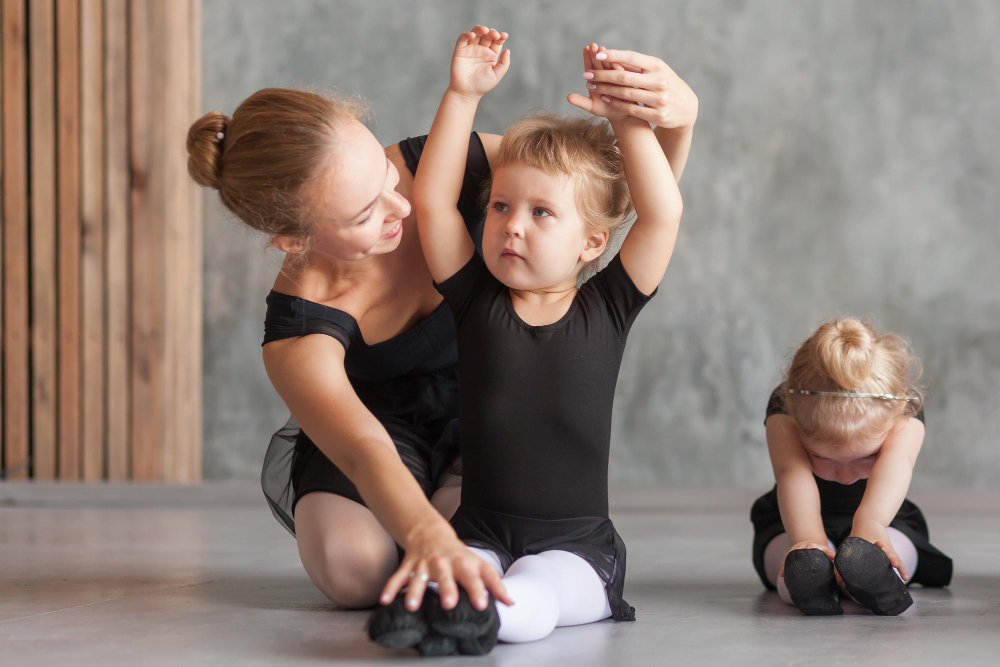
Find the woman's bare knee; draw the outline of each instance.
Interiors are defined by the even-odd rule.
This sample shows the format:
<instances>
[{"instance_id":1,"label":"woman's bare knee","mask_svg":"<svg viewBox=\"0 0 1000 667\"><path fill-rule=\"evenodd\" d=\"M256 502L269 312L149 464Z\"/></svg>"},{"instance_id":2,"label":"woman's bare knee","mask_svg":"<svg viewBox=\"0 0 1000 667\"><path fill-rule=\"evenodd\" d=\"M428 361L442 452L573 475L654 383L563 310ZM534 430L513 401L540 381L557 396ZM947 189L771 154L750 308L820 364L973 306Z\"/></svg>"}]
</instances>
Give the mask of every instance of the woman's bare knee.
<instances>
[{"instance_id":1,"label":"woman's bare knee","mask_svg":"<svg viewBox=\"0 0 1000 667\"><path fill-rule=\"evenodd\" d=\"M374 605L384 584L397 565L397 555L395 543L367 508L351 500L328 493L311 493L303 497L296 505L295 519L300 557L310 579L331 601L346 608L360 608Z\"/></svg>"}]
</instances>

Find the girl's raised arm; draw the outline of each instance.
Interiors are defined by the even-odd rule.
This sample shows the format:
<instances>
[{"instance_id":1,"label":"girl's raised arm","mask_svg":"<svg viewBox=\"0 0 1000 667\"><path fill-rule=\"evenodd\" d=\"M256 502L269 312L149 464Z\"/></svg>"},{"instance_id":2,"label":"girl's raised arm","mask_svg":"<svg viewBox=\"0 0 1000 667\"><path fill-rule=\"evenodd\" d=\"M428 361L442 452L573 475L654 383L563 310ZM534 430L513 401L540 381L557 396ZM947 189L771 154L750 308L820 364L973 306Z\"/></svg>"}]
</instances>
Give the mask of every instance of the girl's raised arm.
<instances>
[{"instance_id":1,"label":"girl's raised arm","mask_svg":"<svg viewBox=\"0 0 1000 667\"><path fill-rule=\"evenodd\" d=\"M510 51L501 49L508 35L481 25L459 37L451 62L451 80L442 100L424 147L414 181L414 198L420 239L426 261L434 280L439 283L449 278L468 262L474 251L474 246L456 205L461 190L470 133L480 98L500 81L509 66Z\"/></svg>"}]
</instances>

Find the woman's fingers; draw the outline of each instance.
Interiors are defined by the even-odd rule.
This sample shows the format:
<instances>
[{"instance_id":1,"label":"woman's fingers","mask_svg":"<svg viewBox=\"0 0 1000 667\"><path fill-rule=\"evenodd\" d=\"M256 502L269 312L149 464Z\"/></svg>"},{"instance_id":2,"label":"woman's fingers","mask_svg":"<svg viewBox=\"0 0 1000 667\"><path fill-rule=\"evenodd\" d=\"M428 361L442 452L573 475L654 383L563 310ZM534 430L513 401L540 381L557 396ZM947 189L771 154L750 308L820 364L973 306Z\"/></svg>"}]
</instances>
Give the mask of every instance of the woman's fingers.
<instances>
[{"instance_id":1,"label":"woman's fingers","mask_svg":"<svg viewBox=\"0 0 1000 667\"><path fill-rule=\"evenodd\" d=\"M445 559L438 559L431 575L431 579L438 583L438 591L441 601L442 608L447 609L453 608L458 603L458 591L450 563Z\"/></svg>"},{"instance_id":2,"label":"woman's fingers","mask_svg":"<svg viewBox=\"0 0 1000 667\"><path fill-rule=\"evenodd\" d=\"M593 99L576 93L572 93L567 96L567 101L571 104L588 112L593 114L594 103Z\"/></svg>"},{"instance_id":3,"label":"woman's fingers","mask_svg":"<svg viewBox=\"0 0 1000 667\"><path fill-rule=\"evenodd\" d=\"M665 90L662 77L653 74L632 72L627 70L605 69L596 69L592 71L594 77L588 77L593 83L607 83L655 91Z\"/></svg>"},{"instance_id":4,"label":"woman's fingers","mask_svg":"<svg viewBox=\"0 0 1000 667\"><path fill-rule=\"evenodd\" d=\"M426 562L422 560L417 563L410 580L409 585L407 589L405 606L411 611L415 611L419 608L430 577Z\"/></svg>"},{"instance_id":5,"label":"woman's fingers","mask_svg":"<svg viewBox=\"0 0 1000 667\"><path fill-rule=\"evenodd\" d=\"M483 562L480 568L481 574L486 586L495 598L507 605L513 605L514 601L507 592L500 575L490 564Z\"/></svg>"},{"instance_id":6,"label":"woman's fingers","mask_svg":"<svg viewBox=\"0 0 1000 667\"><path fill-rule=\"evenodd\" d=\"M607 83L595 83L588 80L587 88L595 91L595 94L603 94L626 101L635 102L640 102L646 106L657 108L662 108L666 106L667 98L666 94L657 92L650 91L639 88L634 88Z\"/></svg>"},{"instance_id":7,"label":"woman's fingers","mask_svg":"<svg viewBox=\"0 0 1000 667\"><path fill-rule=\"evenodd\" d=\"M633 102L628 102L605 95L601 95L601 100L616 109L627 113L632 116L639 118L648 122L656 122L658 115L657 110L649 107L640 106Z\"/></svg>"},{"instance_id":8,"label":"woman's fingers","mask_svg":"<svg viewBox=\"0 0 1000 667\"><path fill-rule=\"evenodd\" d=\"M488 602L488 598L482 576L476 564L468 562L463 562L455 569L455 576L458 582L467 593L474 607L480 610L485 609Z\"/></svg>"},{"instance_id":9,"label":"woman's fingers","mask_svg":"<svg viewBox=\"0 0 1000 667\"><path fill-rule=\"evenodd\" d=\"M380 604L388 604L396 597L399 592L410 580L409 573L413 571L412 563L408 560L404 559L397 570L387 581L383 589L380 599Z\"/></svg>"},{"instance_id":10,"label":"woman's fingers","mask_svg":"<svg viewBox=\"0 0 1000 667\"><path fill-rule=\"evenodd\" d=\"M666 67L666 64L658 58L639 53L633 51L604 49L595 57L600 60L619 63L637 68L643 71L650 71Z\"/></svg>"}]
</instances>

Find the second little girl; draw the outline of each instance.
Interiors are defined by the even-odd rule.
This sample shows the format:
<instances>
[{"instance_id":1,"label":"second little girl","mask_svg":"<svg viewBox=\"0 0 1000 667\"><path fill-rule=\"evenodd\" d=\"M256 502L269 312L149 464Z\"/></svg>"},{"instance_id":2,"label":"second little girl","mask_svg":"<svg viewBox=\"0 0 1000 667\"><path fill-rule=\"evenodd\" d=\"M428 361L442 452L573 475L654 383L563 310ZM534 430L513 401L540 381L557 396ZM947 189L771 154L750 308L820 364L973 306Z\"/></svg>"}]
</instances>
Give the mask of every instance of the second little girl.
<instances>
[{"instance_id":1,"label":"second little girl","mask_svg":"<svg viewBox=\"0 0 1000 667\"><path fill-rule=\"evenodd\" d=\"M766 588L776 589L783 600L809 615L841 615L839 581L849 595L878 615L897 615L913 604L906 583L945 587L951 580L953 562L930 544L927 525L920 509L906 498L912 471L924 439L924 411L910 371L915 361L905 340L849 316L824 323L795 353L785 379L771 395L765 421L767 442L776 482L775 489L756 500L750 513L754 527L753 564Z\"/></svg>"}]
</instances>

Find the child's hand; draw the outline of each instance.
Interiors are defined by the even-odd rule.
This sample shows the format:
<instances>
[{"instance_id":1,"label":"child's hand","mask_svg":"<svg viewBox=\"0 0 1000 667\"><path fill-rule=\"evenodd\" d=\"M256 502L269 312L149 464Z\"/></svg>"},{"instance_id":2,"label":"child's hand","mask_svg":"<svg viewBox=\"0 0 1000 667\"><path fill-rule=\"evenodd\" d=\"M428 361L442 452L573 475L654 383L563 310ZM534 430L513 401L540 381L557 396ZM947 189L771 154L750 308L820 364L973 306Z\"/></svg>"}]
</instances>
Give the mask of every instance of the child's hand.
<instances>
[{"instance_id":1,"label":"child's hand","mask_svg":"<svg viewBox=\"0 0 1000 667\"><path fill-rule=\"evenodd\" d=\"M501 50L508 34L478 24L472 31L463 33L458 39L451 62L449 90L460 94L478 98L493 88L502 79L510 64L510 49Z\"/></svg>"},{"instance_id":2,"label":"child's hand","mask_svg":"<svg viewBox=\"0 0 1000 667\"><path fill-rule=\"evenodd\" d=\"M809 541L802 541L791 546L788 553L798 549L817 549L821 551L832 561L834 560L836 554L829 546L827 543L820 544L820 543ZM783 577L785 560L783 557L778 575Z\"/></svg>"},{"instance_id":3,"label":"child's hand","mask_svg":"<svg viewBox=\"0 0 1000 667\"><path fill-rule=\"evenodd\" d=\"M886 527L874 522L866 522L859 525L856 521L852 529L851 536L860 537L874 544L883 550L888 557L891 565L897 570L904 581L908 581L909 575L901 559L892 546Z\"/></svg>"},{"instance_id":4,"label":"child's hand","mask_svg":"<svg viewBox=\"0 0 1000 667\"><path fill-rule=\"evenodd\" d=\"M698 100L691 88L662 59L630 51L609 50L592 43L584 49L585 76L590 94L590 101L581 95L570 94L568 102L597 115L613 118L609 113L616 113L619 117L630 115L664 128L690 127L694 125L698 112Z\"/></svg>"}]
</instances>

